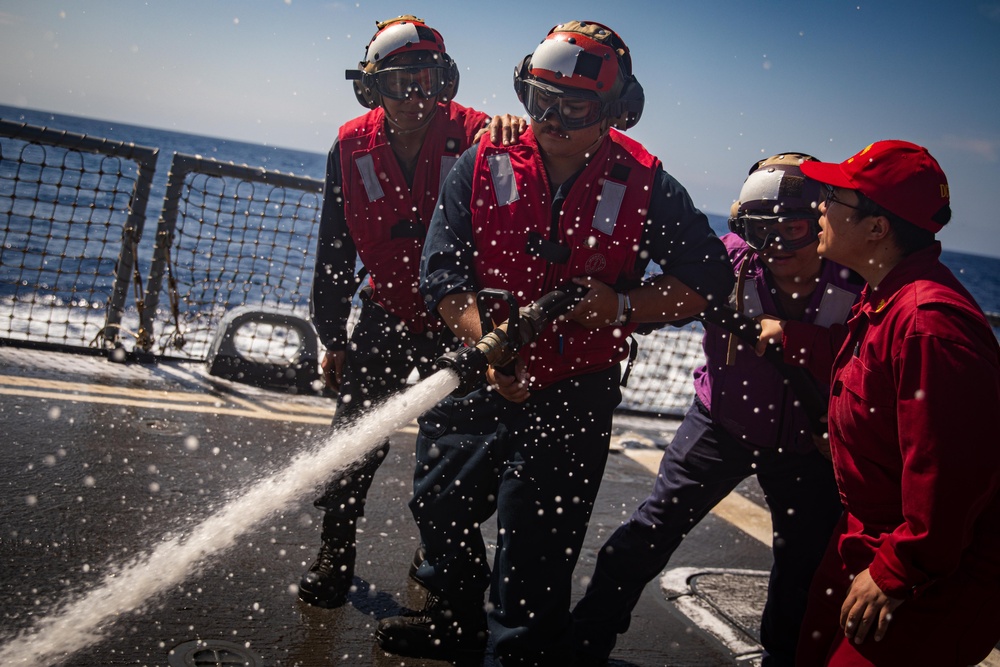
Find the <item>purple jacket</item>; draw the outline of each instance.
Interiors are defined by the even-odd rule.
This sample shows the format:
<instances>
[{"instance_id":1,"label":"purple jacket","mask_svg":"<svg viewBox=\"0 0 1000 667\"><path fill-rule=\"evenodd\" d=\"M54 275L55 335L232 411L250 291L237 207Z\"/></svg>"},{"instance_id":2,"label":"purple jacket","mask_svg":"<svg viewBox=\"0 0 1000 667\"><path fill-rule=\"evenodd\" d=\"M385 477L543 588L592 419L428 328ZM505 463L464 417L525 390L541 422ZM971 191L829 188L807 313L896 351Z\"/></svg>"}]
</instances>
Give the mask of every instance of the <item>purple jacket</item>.
<instances>
[{"instance_id":1,"label":"purple jacket","mask_svg":"<svg viewBox=\"0 0 1000 667\"><path fill-rule=\"evenodd\" d=\"M756 356L752 345L738 341L734 365L727 365L726 361L730 335L724 329L706 323L703 344L707 363L693 372L697 398L709 409L713 421L749 448L783 448L804 453L814 447L808 418L804 410L796 405L796 397L786 385L780 372L766 359ZM803 321L828 326L846 321L862 287L861 281L851 278L850 272L839 264L824 260L818 284L810 298ZM747 275L743 289L743 312L751 317L764 313L781 316L768 284L763 263L738 235L728 234L722 237L735 272L745 260ZM735 289L729 305L735 307ZM826 394L829 388L822 385L821 390Z\"/></svg>"}]
</instances>

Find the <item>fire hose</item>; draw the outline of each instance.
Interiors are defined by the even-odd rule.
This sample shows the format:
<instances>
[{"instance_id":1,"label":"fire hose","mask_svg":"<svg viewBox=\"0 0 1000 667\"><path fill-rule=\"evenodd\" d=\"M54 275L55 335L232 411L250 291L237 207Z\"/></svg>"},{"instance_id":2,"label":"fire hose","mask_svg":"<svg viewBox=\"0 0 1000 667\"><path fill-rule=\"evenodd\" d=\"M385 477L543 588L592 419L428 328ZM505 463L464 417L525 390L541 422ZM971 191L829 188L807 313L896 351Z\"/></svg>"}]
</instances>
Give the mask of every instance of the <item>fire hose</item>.
<instances>
[{"instance_id":1,"label":"fire hose","mask_svg":"<svg viewBox=\"0 0 1000 667\"><path fill-rule=\"evenodd\" d=\"M508 290L486 289L479 292L476 299L482 330L487 332L473 345L446 353L436 361L438 367L450 369L458 375L461 384L452 394L458 396L466 395L480 386L488 365L502 370L512 364L520 349L536 340L546 327L561 315L567 312L587 294L589 288L571 283L548 293L527 306L519 307L515 298ZM497 299L507 302L510 317L498 326L493 327L489 311L490 302Z\"/></svg>"},{"instance_id":2,"label":"fire hose","mask_svg":"<svg viewBox=\"0 0 1000 667\"><path fill-rule=\"evenodd\" d=\"M478 388L488 367L492 366L501 370L512 364L520 349L536 340L550 323L568 311L587 294L588 288L572 283L548 293L527 306L519 307L514 296L507 290L485 289L478 293L476 301L482 328L486 333L474 345L451 351L437 359L437 366L451 370L458 375L460 383L452 395L463 396ZM806 370L786 363L779 345L769 345L763 355L784 377L809 419L812 432L820 436L826 432L827 400ZM755 320L727 306L711 306L698 316L700 320L720 327L741 339L748 345L756 346L761 331L760 326ZM510 316L494 329L488 303L498 299L507 302Z\"/></svg>"}]
</instances>

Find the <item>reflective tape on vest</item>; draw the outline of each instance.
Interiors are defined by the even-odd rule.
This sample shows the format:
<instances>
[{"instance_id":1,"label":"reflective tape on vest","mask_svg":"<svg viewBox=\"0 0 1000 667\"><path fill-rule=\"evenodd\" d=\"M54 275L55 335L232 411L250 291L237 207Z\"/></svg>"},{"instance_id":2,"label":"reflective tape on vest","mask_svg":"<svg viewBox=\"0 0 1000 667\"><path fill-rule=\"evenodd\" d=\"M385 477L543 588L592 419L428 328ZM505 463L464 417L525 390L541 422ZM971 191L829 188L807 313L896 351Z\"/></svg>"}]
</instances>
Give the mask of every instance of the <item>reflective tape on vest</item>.
<instances>
[{"instance_id":1,"label":"reflective tape on vest","mask_svg":"<svg viewBox=\"0 0 1000 667\"><path fill-rule=\"evenodd\" d=\"M368 153L356 159L356 164L363 182L369 202L373 202L385 196L374 167L373 157Z\"/></svg>"},{"instance_id":2,"label":"reflective tape on vest","mask_svg":"<svg viewBox=\"0 0 1000 667\"><path fill-rule=\"evenodd\" d=\"M592 227L608 235L612 235L618 218L620 207L626 192L626 186L609 180L605 180L600 198L594 216Z\"/></svg>"},{"instance_id":3,"label":"reflective tape on vest","mask_svg":"<svg viewBox=\"0 0 1000 667\"><path fill-rule=\"evenodd\" d=\"M508 153L501 153L488 156L488 160L497 202L499 206L509 205L519 199L511 158Z\"/></svg>"}]
</instances>

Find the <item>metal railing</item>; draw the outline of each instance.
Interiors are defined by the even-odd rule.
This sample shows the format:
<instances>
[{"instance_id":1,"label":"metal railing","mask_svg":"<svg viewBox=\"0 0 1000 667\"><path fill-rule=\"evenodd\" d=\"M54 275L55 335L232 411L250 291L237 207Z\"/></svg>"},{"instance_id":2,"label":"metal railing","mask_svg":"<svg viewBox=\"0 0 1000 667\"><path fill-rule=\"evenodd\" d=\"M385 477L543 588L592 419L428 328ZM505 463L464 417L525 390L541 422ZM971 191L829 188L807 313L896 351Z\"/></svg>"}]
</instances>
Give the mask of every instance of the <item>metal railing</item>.
<instances>
[{"instance_id":1,"label":"metal railing","mask_svg":"<svg viewBox=\"0 0 1000 667\"><path fill-rule=\"evenodd\" d=\"M0 297L8 307L0 318L0 337L28 344L67 346L90 345L111 348L118 343L120 326L132 273L136 266L136 251L142 234L157 157L157 149L0 120L0 177L0 215L5 219L0 246Z\"/></svg>"},{"instance_id":2,"label":"metal railing","mask_svg":"<svg viewBox=\"0 0 1000 667\"><path fill-rule=\"evenodd\" d=\"M139 345L145 349L187 358L203 359L215 331L225 314L235 308L249 306L289 312L308 318L309 295L321 205L322 181L179 154L175 154L167 181L164 203L156 234L141 316ZM166 296L168 307L160 306Z\"/></svg>"},{"instance_id":3,"label":"metal railing","mask_svg":"<svg viewBox=\"0 0 1000 667\"><path fill-rule=\"evenodd\" d=\"M248 330L226 340L225 348L240 347L238 355L279 362L304 345L315 346L314 330L280 326L284 320L307 320L323 181L177 153L173 156L154 233L144 232L158 149L0 120L0 343L105 354L112 350L143 359L174 358L204 362L213 350L213 340L229 319L248 323ZM621 409L642 413L677 416L685 412L693 397L691 372L703 362L700 324L679 328L668 327L637 338L639 347ZM263 319L245 315L248 310L274 314ZM991 324L1000 327L1000 317L992 315Z\"/></svg>"}]
</instances>

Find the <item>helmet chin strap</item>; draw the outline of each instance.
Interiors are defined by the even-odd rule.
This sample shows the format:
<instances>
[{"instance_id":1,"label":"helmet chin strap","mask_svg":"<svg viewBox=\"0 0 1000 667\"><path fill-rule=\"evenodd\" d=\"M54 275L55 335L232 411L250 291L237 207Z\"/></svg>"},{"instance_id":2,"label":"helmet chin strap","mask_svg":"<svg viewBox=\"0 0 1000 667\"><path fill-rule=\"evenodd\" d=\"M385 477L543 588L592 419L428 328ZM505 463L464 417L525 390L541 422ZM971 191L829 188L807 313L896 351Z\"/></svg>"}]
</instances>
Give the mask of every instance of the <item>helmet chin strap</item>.
<instances>
[{"instance_id":1,"label":"helmet chin strap","mask_svg":"<svg viewBox=\"0 0 1000 667\"><path fill-rule=\"evenodd\" d=\"M737 269L737 281L735 291L735 311L743 313L744 286L749 276L750 263L749 259L752 253L748 253L741 261ZM734 366L736 362L736 355L739 344L739 341L735 335L730 332L728 335L726 359L726 366Z\"/></svg>"},{"instance_id":2,"label":"helmet chin strap","mask_svg":"<svg viewBox=\"0 0 1000 667\"><path fill-rule=\"evenodd\" d=\"M601 120L601 130L596 140L582 151L586 154L591 154L592 149L599 146L608 135L610 126L611 126L610 119L605 118Z\"/></svg>"}]
</instances>

